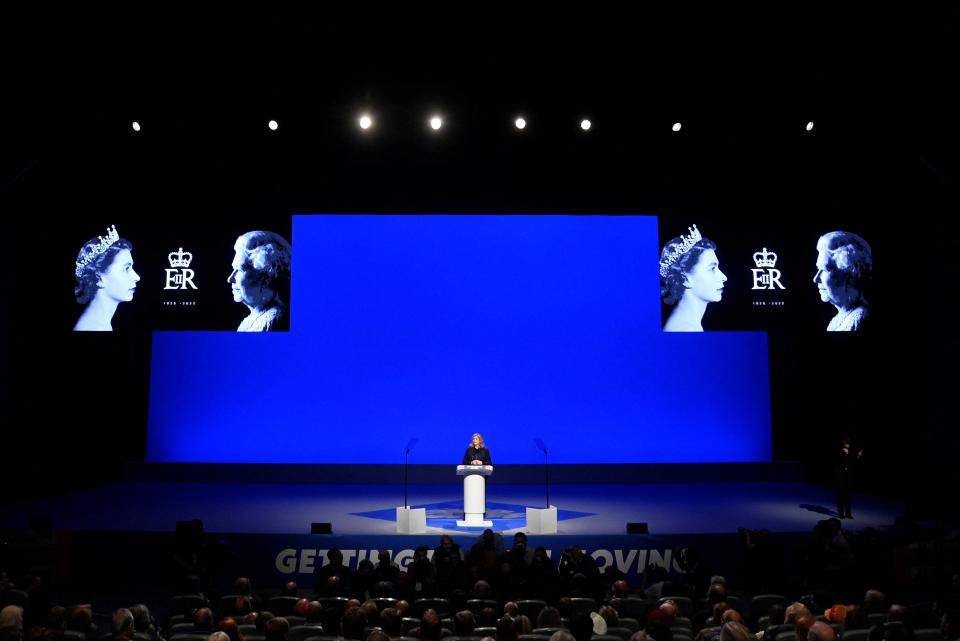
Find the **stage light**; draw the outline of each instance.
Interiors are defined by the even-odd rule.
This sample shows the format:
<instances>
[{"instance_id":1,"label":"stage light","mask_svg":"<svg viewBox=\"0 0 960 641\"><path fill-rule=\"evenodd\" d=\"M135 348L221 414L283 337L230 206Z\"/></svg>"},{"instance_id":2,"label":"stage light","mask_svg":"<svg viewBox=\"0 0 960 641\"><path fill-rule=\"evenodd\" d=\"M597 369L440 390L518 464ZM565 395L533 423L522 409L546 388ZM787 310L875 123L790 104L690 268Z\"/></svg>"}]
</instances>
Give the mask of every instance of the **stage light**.
<instances>
[{"instance_id":1,"label":"stage light","mask_svg":"<svg viewBox=\"0 0 960 641\"><path fill-rule=\"evenodd\" d=\"M373 122L369 115L363 114L359 119L359 124L360 128L364 130L368 130L372 126Z\"/></svg>"},{"instance_id":2,"label":"stage light","mask_svg":"<svg viewBox=\"0 0 960 641\"><path fill-rule=\"evenodd\" d=\"M268 123L268 127L271 131L275 131L278 129L278 125L277 121L271 119Z\"/></svg>"},{"instance_id":3,"label":"stage light","mask_svg":"<svg viewBox=\"0 0 960 641\"><path fill-rule=\"evenodd\" d=\"M132 127L133 131L137 132L141 132L141 127L138 121L133 121L132 123Z\"/></svg>"},{"instance_id":4,"label":"stage light","mask_svg":"<svg viewBox=\"0 0 960 641\"><path fill-rule=\"evenodd\" d=\"M591 121L587 119L583 119L580 124L580 126L583 131L589 131L592 125Z\"/></svg>"},{"instance_id":5,"label":"stage light","mask_svg":"<svg viewBox=\"0 0 960 641\"><path fill-rule=\"evenodd\" d=\"M440 129L443 123L441 117L435 116L430 119L429 123L431 128L436 131Z\"/></svg>"},{"instance_id":6,"label":"stage light","mask_svg":"<svg viewBox=\"0 0 960 641\"><path fill-rule=\"evenodd\" d=\"M814 123L813 121L809 121L806 125L806 131L812 131L814 127Z\"/></svg>"},{"instance_id":7,"label":"stage light","mask_svg":"<svg viewBox=\"0 0 960 641\"><path fill-rule=\"evenodd\" d=\"M672 127L672 131L677 132L681 131L682 126L680 122L675 122Z\"/></svg>"},{"instance_id":8,"label":"stage light","mask_svg":"<svg viewBox=\"0 0 960 641\"><path fill-rule=\"evenodd\" d=\"M516 128L520 130L524 130L526 126L526 122L524 118L521 117L516 119L515 124Z\"/></svg>"}]
</instances>

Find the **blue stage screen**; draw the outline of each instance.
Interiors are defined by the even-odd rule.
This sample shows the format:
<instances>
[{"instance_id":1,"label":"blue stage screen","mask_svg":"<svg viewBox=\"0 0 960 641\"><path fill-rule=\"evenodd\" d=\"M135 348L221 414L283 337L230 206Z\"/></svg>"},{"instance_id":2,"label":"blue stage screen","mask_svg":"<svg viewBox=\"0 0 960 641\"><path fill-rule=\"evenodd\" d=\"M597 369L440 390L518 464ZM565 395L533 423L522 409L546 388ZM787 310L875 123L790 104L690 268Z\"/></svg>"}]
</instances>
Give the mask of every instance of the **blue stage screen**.
<instances>
[{"instance_id":1,"label":"blue stage screen","mask_svg":"<svg viewBox=\"0 0 960 641\"><path fill-rule=\"evenodd\" d=\"M289 333L158 332L154 334L147 460L158 462L316 463L400 463L408 439L420 437L410 463L459 463L473 432L482 433L495 463L538 463L543 460L532 439L543 438L555 463L766 462L771 454L769 380L765 332L662 333L660 326L657 218L649 216L296 215L293 221L292 315Z\"/></svg>"}]
</instances>

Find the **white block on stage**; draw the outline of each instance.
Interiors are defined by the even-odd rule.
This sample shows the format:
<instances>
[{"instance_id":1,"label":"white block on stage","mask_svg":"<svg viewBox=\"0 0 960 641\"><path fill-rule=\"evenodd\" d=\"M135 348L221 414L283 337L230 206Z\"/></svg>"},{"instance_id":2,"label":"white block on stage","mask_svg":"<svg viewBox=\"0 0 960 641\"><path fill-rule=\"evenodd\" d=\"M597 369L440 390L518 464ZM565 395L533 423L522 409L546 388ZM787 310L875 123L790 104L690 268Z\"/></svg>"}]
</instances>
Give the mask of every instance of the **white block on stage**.
<instances>
[{"instance_id":1,"label":"white block on stage","mask_svg":"<svg viewBox=\"0 0 960 641\"><path fill-rule=\"evenodd\" d=\"M526 531L530 534L557 534L557 508L553 505L546 509L526 507Z\"/></svg>"},{"instance_id":2,"label":"white block on stage","mask_svg":"<svg viewBox=\"0 0 960 641\"><path fill-rule=\"evenodd\" d=\"M397 533L408 534L420 534L426 532L426 508L396 507L396 529Z\"/></svg>"}]
</instances>

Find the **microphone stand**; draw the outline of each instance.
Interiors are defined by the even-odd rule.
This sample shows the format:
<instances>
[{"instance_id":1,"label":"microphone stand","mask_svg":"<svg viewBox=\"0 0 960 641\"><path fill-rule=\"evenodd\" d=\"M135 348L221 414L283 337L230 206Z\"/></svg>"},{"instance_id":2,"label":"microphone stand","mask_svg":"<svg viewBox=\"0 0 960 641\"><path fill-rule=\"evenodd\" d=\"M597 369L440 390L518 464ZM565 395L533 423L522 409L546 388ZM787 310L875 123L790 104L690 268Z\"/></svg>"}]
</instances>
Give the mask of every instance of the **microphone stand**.
<instances>
[{"instance_id":1,"label":"microphone stand","mask_svg":"<svg viewBox=\"0 0 960 641\"><path fill-rule=\"evenodd\" d=\"M419 438L411 438L404 450L404 508L409 508L408 495L408 461L409 453L419 440Z\"/></svg>"},{"instance_id":2,"label":"microphone stand","mask_svg":"<svg viewBox=\"0 0 960 641\"><path fill-rule=\"evenodd\" d=\"M405 448L404 476L404 502L403 504L405 508L409 508L408 497L408 457L410 450L409 446L408 448Z\"/></svg>"},{"instance_id":3,"label":"microphone stand","mask_svg":"<svg viewBox=\"0 0 960 641\"><path fill-rule=\"evenodd\" d=\"M545 478L546 500L546 508L550 509L549 490L549 474L548 451L546 444L539 437L535 437L533 440L538 449L543 451L545 458Z\"/></svg>"},{"instance_id":4,"label":"microphone stand","mask_svg":"<svg viewBox=\"0 0 960 641\"><path fill-rule=\"evenodd\" d=\"M546 499L546 508L549 509L550 507L549 492L549 473L548 454L547 449L548 448L544 447L545 463L545 477Z\"/></svg>"}]
</instances>

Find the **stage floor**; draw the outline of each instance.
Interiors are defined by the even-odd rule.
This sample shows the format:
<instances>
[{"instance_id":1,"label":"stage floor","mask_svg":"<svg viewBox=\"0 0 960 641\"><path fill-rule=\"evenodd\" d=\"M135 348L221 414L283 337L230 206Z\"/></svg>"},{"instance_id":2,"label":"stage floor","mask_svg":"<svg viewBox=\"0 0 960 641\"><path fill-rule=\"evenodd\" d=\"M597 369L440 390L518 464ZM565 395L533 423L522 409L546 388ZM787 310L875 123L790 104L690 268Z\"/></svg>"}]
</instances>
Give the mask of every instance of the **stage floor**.
<instances>
[{"instance_id":1,"label":"stage floor","mask_svg":"<svg viewBox=\"0 0 960 641\"><path fill-rule=\"evenodd\" d=\"M309 534L311 522L330 522L337 535L395 534L394 508L404 502L402 485L187 483L127 481L62 496L8 503L0 515L0 528L25 528L33 515L47 515L56 529L171 532L177 520L202 519L206 531L244 534ZM558 535L599 535L624 534L626 522L647 522L651 534L710 534L735 532L739 527L766 528L773 532L809 532L818 520L834 516L834 494L827 488L798 482L762 483L555 485L550 488L550 502L559 509ZM525 527L524 507L545 507L545 495L541 485L490 485L487 489L488 515L497 531L510 532ZM409 504L427 508L428 533L477 531L454 526L464 497L456 485L412 485L409 489ZM854 519L843 523L849 529L890 526L903 507L897 502L876 497L854 496Z\"/></svg>"}]
</instances>

